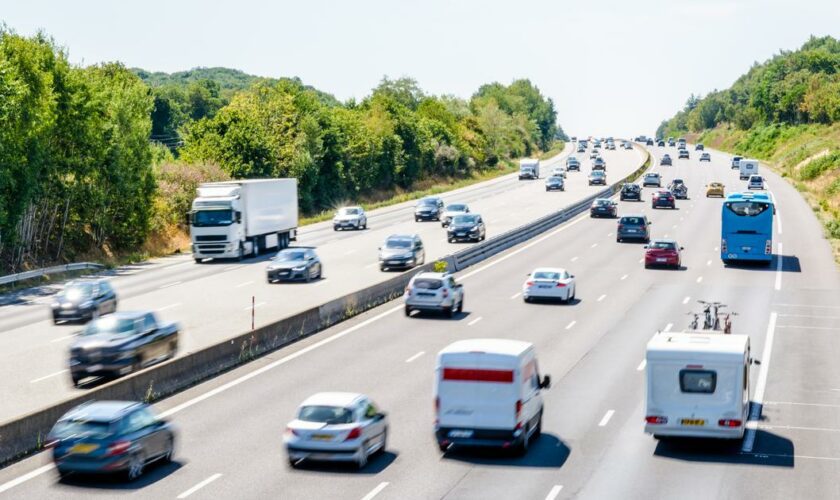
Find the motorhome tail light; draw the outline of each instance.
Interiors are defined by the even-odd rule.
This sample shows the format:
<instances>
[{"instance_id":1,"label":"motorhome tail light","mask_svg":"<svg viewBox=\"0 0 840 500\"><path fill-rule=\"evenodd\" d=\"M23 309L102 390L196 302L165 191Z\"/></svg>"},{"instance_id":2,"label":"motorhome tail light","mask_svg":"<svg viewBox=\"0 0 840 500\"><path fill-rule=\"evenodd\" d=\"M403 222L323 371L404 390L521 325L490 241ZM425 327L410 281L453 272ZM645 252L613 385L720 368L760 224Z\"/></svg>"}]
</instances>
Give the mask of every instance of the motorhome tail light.
<instances>
[{"instance_id":1,"label":"motorhome tail light","mask_svg":"<svg viewBox=\"0 0 840 500\"><path fill-rule=\"evenodd\" d=\"M668 421L667 417L663 416L646 416L645 419L647 424L666 424Z\"/></svg>"},{"instance_id":2,"label":"motorhome tail light","mask_svg":"<svg viewBox=\"0 0 840 500\"><path fill-rule=\"evenodd\" d=\"M741 427L742 423L742 420L738 419L721 419L718 421L718 425L722 427L728 427L730 428Z\"/></svg>"},{"instance_id":3,"label":"motorhome tail light","mask_svg":"<svg viewBox=\"0 0 840 500\"><path fill-rule=\"evenodd\" d=\"M727 251L727 243L726 239L722 239L721 242L721 251L722 253L726 253Z\"/></svg>"},{"instance_id":4,"label":"motorhome tail light","mask_svg":"<svg viewBox=\"0 0 840 500\"><path fill-rule=\"evenodd\" d=\"M356 427L352 429L351 429L347 436L346 435L345 441L353 440L354 439L358 439L361 435L361 427Z\"/></svg>"},{"instance_id":5,"label":"motorhome tail light","mask_svg":"<svg viewBox=\"0 0 840 500\"><path fill-rule=\"evenodd\" d=\"M772 251L772 241L770 240L766 240L765 247L765 255L771 255Z\"/></svg>"}]
</instances>

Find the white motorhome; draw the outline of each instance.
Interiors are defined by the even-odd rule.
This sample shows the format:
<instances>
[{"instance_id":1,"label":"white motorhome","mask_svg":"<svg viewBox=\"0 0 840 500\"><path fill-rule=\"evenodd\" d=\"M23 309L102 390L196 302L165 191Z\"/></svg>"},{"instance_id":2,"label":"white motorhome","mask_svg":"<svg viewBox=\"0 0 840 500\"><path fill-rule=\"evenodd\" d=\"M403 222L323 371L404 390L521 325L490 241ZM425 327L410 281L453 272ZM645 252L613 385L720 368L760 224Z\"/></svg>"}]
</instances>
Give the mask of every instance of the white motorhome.
<instances>
[{"instance_id":1,"label":"white motorhome","mask_svg":"<svg viewBox=\"0 0 840 500\"><path fill-rule=\"evenodd\" d=\"M539 179L540 175L540 159L525 158L520 160L519 180L528 179Z\"/></svg>"},{"instance_id":2,"label":"white motorhome","mask_svg":"<svg viewBox=\"0 0 840 500\"><path fill-rule=\"evenodd\" d=\"M741 180L745 180L749 179L751 175L758 174L759 166L759 161L754 159L740 159L738 164L739 168L739 177Z\"/></svg>"},{"instance_id":3,"label":"white motorhome","mask_svg":"<svg viewBox=\"0 0 840 500\"><path fill-rule=\"evenodd\" d=\"M207 183L201 184L197 189L197 197L193 200L192 209L188 216L193 256L197 263L206 258L241 258L245 255L257 255L263 250L288 247L290 241L295 239L298 219L297 179L255 179Z\"/></svg>"},{"instance_id":4,"label":"white motorhome","mask_svg":"<svg viewBox=\"0 0 840 500\"><path fill-rule=\"evenodd\" d=\"M534 345L527 342L503 339L473 339L454 342L439 352L437 359L434 393L436 411L435 432L440 451L445 452L452 446L480 446L518 449L525 453L531 441L540 436L543 410L542 390L550 387L550 376L540 377Z\"/></svg>"},{"instance_id":5,"label":"white motorhome","mask_svg":"<svg viewBox=\"0 0 840 500\"><path fill-rule=\"evenodd\" d=\"M672 436L710 438L741 439L744 434L749 408L749 389L750 345L748 336L717 333L685 332L658 333L647 343L646 360L647 394L645 432L658 437Z\"/></svg>"}]
</instances>

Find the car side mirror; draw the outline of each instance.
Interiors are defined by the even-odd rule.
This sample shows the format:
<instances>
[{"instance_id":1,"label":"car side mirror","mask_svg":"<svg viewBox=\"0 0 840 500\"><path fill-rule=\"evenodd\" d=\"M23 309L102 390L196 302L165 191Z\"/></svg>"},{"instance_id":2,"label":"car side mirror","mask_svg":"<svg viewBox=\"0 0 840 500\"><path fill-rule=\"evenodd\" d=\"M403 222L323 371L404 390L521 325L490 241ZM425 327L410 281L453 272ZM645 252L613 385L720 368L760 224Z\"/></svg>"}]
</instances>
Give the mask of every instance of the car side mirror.
<instances>
[{"instance_id":1,"label":"car side mirror","mask_svg":"<svg viewBox=\"0 0 840 500\"><path fill-rule=\"evenodd\" d=\"M379 421L383 420L386 416L387 415L385 412L381 412L376 414L375 414L373 418L375 421Z\"/></svg>"},{"instance_id":2,"label":"car side mirror","mask_svg":"<svg viewBox=\"0 0 840 500\"><path fill-rule=\"evenodd\" d=\"M551 380L550 375L544 375L542 380L539 385L541 389L549 389L551 386Z\"/></svg>"},{"instance_id":3,"label":"car side mirror","mask_svg":"<svg viewBox=\"0 0 840 500\"><path fill-rule=\"evenodd\" d=\"M684 247L681 246L680 249L681 251L684 250Z\"/></svg>"}]
</instances>

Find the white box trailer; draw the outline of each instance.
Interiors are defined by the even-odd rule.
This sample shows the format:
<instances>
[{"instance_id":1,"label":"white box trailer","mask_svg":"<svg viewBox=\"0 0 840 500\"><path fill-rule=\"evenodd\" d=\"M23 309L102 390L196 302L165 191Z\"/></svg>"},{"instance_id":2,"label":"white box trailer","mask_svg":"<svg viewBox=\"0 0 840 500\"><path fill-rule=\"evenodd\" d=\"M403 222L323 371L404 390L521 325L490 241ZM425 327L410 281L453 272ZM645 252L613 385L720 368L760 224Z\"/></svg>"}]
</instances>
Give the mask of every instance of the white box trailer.
<instances>
[{"instance_id":1,"label":"white box trailer","mask_svg":"<svg viewBox=\"0 0 840 500\"><path fill-rule=\"evenodd\" d=\"M540 436L543 410L542 390L550 387L550 376L540 378L535 350L531 343L504 339L471 339L454 342L439 352L437 359L434 393L436 411L435 432L440 450L445 452L451 446L475 446L527 449L530 442Z\"/></svg>"},{"instance_id":2,"label":"white box trailer","mask_svg":"<svg viewBox=\"0 0 840 500\"><path fill-rule=\"evenodd\" d=\"M255 255L267 249L287 247L296 237L298 222L297 179L254 179L207 183L201 184L197 189L197 196L193 201L189 217L193 256L197 263L206 258L241 258L245 255Z\"/></svg>"},{"instance_id":3,"label":"white box trailer","mask_svg":"<svg viewBox=\"0 0 840 500\"><path fill-rule=\"evenodd\" d=\"M519 180L528 179L540 179L540 159L526 158L520 160Z\"/></svg>"},{"instance_id":4,"label":"white box trailer","mask_svg":"<svg viewBox=\"0 0 840 500\"><path fill-rule=\"evenodd\" d=\"M754 159L740 159L738 163L739 171L739 179L744 180L749 179L750 176L754 174L758 174L759 166L759 161Z\"/></svg>"},{"instance_id":5,"label":"white box trailer","mask_svg":"<svg viewBox=\"0 0 840 500\"><path fill-rule=\"evenodd\" d=\"M749 410L749 389L750 345L748 336L717 333L685 332L658 333L647 343L646 360L647 394L645 431L655 437L667 436L739 439L743 437Z\"/></svg>"}]
</instances>

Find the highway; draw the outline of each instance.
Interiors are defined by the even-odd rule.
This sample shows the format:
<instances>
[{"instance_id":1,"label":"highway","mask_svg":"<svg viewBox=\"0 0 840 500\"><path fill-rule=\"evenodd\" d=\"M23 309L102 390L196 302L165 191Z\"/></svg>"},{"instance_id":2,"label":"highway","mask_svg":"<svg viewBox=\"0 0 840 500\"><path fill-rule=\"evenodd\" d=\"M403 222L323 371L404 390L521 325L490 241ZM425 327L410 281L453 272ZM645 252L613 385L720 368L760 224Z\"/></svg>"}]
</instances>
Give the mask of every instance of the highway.
<instances>
[{"instance_id":1,"label":"highway","mask_svg":"<svg viewBox=\"0 0 840 500\"><path fill-rule=\"evenodd\" d=\"M303 227L296 245L316 247L324 266L324 279L308 284L266 284L265 272L268 255L237 262L210 262L195 265L190 255L172 257L119 269L112 273L112 283L119 295L119 310L151 309L157 311L162 319L178 321L182 327L179 346L180 355L232 338L250 329L253 300L256 327L261 326L393 277L395 273L379 271L376 250L389 234L418 232L425 243L428 261L464 248L468 243L451 244L446 241L446 233L437 222L415 222L413 218L414 201L370 212L369 230L334 232L330 221ZM73 388L67 369L68 346L81 326L77 324L53 325L49 312L50 296L17 296L18 304L0 307L0 388L4 395L4 403L0 409L0 421L38 409L67 397L79 394L88 387ZM544 192L544 181L518 181L516 173L440 195L446 203L467 202L473 211L484 215L489 238L571 204L604 188L600 186L587 186L585 172L569 174L566 192ZM639 167L644 158L641 150L619 150L602 153L608 165L608 180L622 178ZM543 163L541 176L547 177L552 167L562 164L572 147L569 143L561 154ZM590 162L587 156L581 159L586 172Z\"/></svg>"},{"instance_id":2,"label":"highway","mask_svg":"<svg viewBox=\"0 0 840 500\"><path fill-rule=\"evenodd\" d=\"M129 484L72 477L60 483L45 453L0 470L0 496L37 499L133 496L137 498L429 499L688 498L837 498L840 488L834 479L840 471L840 373L836 362L840 324L840 274L812 211L792 186L774 174L763 171L778 208L774 245L777 256L770 267L724 268L719 257L721 199L703 197L703 185L717 179L727 184L727 191L744 189L725 154L711 150L713 163L699 163L693 150L691 160L675 160L673 167L654 167L666 181L681 176L689 188L690 200L677 200L677 210L651 210L649 202L652 189L645 188L642 202L621 202L618 214L645 212L651 219L653 237L675 237L685 248L681 270L645 270L642 244L615 242L615 220L588 218L588 213L457 275L466 290L465 311L452 320L431 316L405 318L400 299L156 404L179 427L178 453L174 464L151 469L139 481ZM753 356L763 361L751 373L753 404L762 403L762 417L743 442L657 441L644 433L644 346L656 330L683 330L698 299L723 301L738 313L733 332L750 334ZM542 372L552 375L552 388L546 392L543 435L523 458L474 452L439 453L433 437L432 379L436 352L454 340L473 337L514 338L535 343ZM297 470L288 469L282 447L282 433L299 402L316 391L353 390L368 394L387 412L390 420L389 449L360 472L347 467L313 465ZM525 275L536 266L566 266L577 278L577 300L571 304L525 304L518 295ZM674 157L677 149L664 147ZM664 148L650 149L657 156Z\"/></svg>"}]
</instances>

